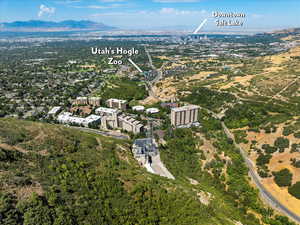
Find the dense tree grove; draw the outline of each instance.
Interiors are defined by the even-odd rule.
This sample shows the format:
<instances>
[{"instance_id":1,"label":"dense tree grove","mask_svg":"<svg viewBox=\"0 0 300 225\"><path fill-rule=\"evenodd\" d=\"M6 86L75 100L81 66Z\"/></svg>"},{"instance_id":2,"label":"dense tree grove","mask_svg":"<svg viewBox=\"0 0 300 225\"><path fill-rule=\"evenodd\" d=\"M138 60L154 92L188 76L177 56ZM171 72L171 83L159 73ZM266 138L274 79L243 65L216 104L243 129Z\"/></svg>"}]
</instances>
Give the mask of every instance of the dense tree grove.
<instances>
[{"instance_id":1,"label":"dense tree grove","mask_svg":"<svg viewBox=\"0 0 300 225\"><path fill-rule=\"evenodd\" d=\"M288 169L285 169L281 170L277 172L273 172L274 178L275 181L277 185L281 187L286 186L290 186L292 181L292 177L293 175Z\"/></svg>"},{"instance_id":2,"label":"dense tree grove","mask_svg":"<svg viewBox=\"0 0 300 225\"><path fill-rule=\"evenodd\" d=\"M300 199L300 182L296 182L295 184L290 187L289 186L288 192L292 195L298 199Z\"/></svg>"}]
</instances>

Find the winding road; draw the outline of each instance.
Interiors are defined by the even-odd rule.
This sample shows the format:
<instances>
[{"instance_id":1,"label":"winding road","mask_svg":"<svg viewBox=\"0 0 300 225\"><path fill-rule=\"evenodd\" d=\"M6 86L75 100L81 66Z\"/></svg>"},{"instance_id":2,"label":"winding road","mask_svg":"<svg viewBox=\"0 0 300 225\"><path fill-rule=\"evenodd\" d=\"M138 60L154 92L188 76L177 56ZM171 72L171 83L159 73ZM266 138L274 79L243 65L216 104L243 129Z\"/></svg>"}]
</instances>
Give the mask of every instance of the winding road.
<instances>
[{"instance_id":1,"label":"winding road","mask_svg":"<svg viewBox=\"0 0 300 225\"><path fill-rule=\"evenodd\" d=\"M271 194L264 186L261 181L260 177L257 173L254 166L252 161L248 158L248 156L246 152L241 146L236 143L234 136L231 132L227 127L224 122L221 121L222 127L227 137L232 139L235 146L239 151L243 158L246 164L249 169L249 175L259 190L261 196L265 201L267 203L273 208L281 212L288 217L299 224L300 224L300 216L299 216L290 210L276 199L276 197ZM213 118L220 119L219 115L208 109L201 107L203 109L207 111L212 114Z\"/></svg>"}]
</instances>

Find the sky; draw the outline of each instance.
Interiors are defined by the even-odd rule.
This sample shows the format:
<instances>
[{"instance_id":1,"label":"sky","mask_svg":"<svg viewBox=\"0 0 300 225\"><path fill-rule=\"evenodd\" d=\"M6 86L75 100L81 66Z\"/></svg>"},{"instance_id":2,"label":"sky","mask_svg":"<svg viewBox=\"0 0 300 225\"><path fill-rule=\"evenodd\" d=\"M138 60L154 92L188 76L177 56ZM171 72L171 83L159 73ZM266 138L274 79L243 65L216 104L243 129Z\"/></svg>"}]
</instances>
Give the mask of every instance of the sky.
<instances>
[{"instance_id":1,"label":"sky","mask_svg":"<svg viewBox=\"0 0 300 225\"><path fill-rule=\"evenodd\" d=\"M0 0L0 22L5 22L35 20L60 21L65 20L90 20L98 22L102 22L108 25L126 29L141 29L162 28L166 29L176 27L188 28L197 27L204 19L208 19L203 29L211 30L216 28L216 19L212 17L212 12L216 11L228 13L230 12L247 14L244 20L244 26L240 29L257 30L262 30L300 27L300 21L299 17L300 9L300 0Z\"/></svg>"}]
</instances>

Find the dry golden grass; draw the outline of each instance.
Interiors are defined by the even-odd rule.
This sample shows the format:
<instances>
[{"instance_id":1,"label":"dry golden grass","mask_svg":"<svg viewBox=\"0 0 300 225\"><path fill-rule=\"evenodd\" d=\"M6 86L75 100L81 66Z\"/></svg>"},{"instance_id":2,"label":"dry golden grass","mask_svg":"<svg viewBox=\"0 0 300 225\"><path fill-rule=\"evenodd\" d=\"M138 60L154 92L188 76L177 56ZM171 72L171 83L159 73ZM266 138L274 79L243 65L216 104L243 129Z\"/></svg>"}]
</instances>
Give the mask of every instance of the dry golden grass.
<instances>
[{"instance_id":1,"label":"dry golden grass","mask_svg":"<svg viewBox=\"0 0 300 225\"><path fill-rule=\"evenodd\" d=\"M159 100L164 101L169 101L172 99L176 98L177 94L177 91L176 84L174 84L175 79L173 78L167 78L162 81L158 83L159 84L154 87L153 86L153 90L155 94L159 99Z\"/></svg>"},{"instance_id":2,"label":"dry golden grass","mask_svg":"<svg viewBox=\"0 0 300 225\"><path fill-rule=\"evenodd\" d=\"M170 58L166 56L158 56L159 59L164 60L169 60Z\"/></svg>"},{"instance_id":3,"label":"dry golden grass","mask_svg":"<svg viewBox=\"0 0 300 225\"><path fill-rule=\"evenodd\" d=\"M268 166L271 171L279 171L283 169L289 169L289 171L293 174L293 178L292 183L293 184L299 181L300 181L300 168L295 168L295 167L291 165L291 163L290 159L295 158L299 160L300 160L300 154L296 152L295 153L291 153L288 151L283 152L285 153L278 153L274 154Z\"/></svg>"},{"instance_id":4,"label":"dry golden grass","mask_svg":"<svg viewBox=\"0 0 300 225\"><path fill-rule=\"evenodd\" d=\"M79 67L84 68L96 68L96 65L82 65Z\"/></svg>"},{"instance_id":5,"label":"dry golden grass","mask_svg":"<svg viewBox=\"0 0 300 225\"><path fill-rule=\"evenodd\" d=\"M25 186L16 188L17 189L13 189L13 192L15 192L17 196L18 200L24 200L30 198L30 197L33 193L37 193L39 195L43 195L44 193L44 192L41 185L39 183L35 183L35 184Z\"/></svg>"},{"instance_id":6,"label":"dry golden grass","mask_svg":"<svg viewBox=\"0 0 300 225\"><path fill-rule=\"evenodd\" d=\"M280 39L284 41L289 41L294 39L294 36L290 35L288 36Z\"/></svg>"},{"instance_id":7,"label":"dry golden grass","mask_svg":"<svg viewBox=\"0 0 300 225\"><path fill-rule=\"evenodd\" d=\"M151 96L148 96L146 99L142 100L139 101L139 104L144 105L149 105L154 104L160 101L158 100L160 99L155 98Z\"/></svg>"},{"instance_id":8,"label":"dry golden grass","mask_svg":"<svg viewBox=\"0 0 300 225\"><path fill-rule=\"evenodd\" d=\"M298 46L291 49L287 52L275 55L269 56L264 57L264 58L266 61L270 61L272 64L279 65L284 63L292 59L291 58L291 57L298 56L300 56L300 46Z\"/></svg>"},{"instance_id":9,"label":"dry golden grass","mask_svg":"<svg viewBox=\"0 0 300 225\"><path fill-rule=\"evenodd\" d=\"M249 75L245 76L239 77L234 77L232 81L229 81L231 82L220 87L222 89L226 89L232 87L237 85L235 84L239 84L244 86L248 86L250 85L250 81L253 79L253 75Z\"/></svg>"},{"instance_id":10,"label":"dry golden grass","mask_svg":"<svg viewBox=\"0 0 300 225\"><path fill-rule=\"evenodd\" d=\"M265 188L274 196L276 196L276 199L282 204L286 207L293 212L298 215L300 215L300 200L298 199L297 199L289 194L287 188L282 188L277 185L274 181L273 178L266 178L268 179L263 179L262 182Z\"/></svg>"},{"instance_id":11,"label":"dry golden grass","mask_svg":"<svg viewBox=\"0 0 300 225\"><path fill-rule=\"evenodd\" d=\"M204 79L210 74L215 73L215 71L204 71L206 72L201 72L197 74L190 76L185 79L186 81L193 80L200 80Z\"/></svg>"}]
</instances>

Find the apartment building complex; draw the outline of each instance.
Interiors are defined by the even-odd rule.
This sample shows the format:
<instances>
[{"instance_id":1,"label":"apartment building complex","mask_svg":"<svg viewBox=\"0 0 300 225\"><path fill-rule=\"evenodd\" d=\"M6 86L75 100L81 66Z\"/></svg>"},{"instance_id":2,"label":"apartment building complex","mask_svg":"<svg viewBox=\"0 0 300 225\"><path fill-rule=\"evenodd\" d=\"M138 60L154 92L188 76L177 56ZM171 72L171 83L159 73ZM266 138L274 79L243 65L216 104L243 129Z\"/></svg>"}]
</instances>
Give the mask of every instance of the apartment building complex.
<instances>
[{"instance_id":1,"label":"apartment building complex","mask_svg":"<svg viewBox=\"0 0 300 225\"><path fill-rule=\"evenodd\" d=\"M108 99L106 102L106 103L108 107L122 110L126 110L127 106L127 101L125 100L116 99L110 98L112 99Z\"/></svg>"},{"instance_id":2,"label":"apartment building complex","mask_svg":"<svg viewBox=\"0 0 300 225\"><path fill-rule=\"evenodd\" d=\"M101 100L101 98L99 97L77 97L73 104L78 105L85 105L100 106Z\"/></svg>"},{"instance_id":3,"label":"apartment building complex","mask_svg":"<svg viewBox=\"0 0 300 225\"><path fill-rule=\"evenodd\" d=\"M116 109L101 107L100 107L95 110L95 112L96 114L101 116L102 117L101 122L101 126L103 129L107 129L112 128L110 129L115 129L119 127L118 114L119 116L120 111Z\"/></svg>"},{"instance_id":4,"label":"apartment building complex","mask_svg":"<svg viewBox=\"0 0 300 225\"><path fill-rule=\"evenodd\" d=\"M199 106L191 105L187 105L187 106L172 108L171 111L171 123L174 127L191 126L195 123L199 122L198 121Z\"/></svg>"},{"instance_id":5,"label":"apartment building complex","mask_svg":"<svg viewBox=\"0 0 300 225\"><path fill-rule=\"evenodd\" d=\"M59 115L58 116L57 121L63 124L69 124L73 125L89 127L91 126L95 126L99 125L101 121L101 117L93 114L85 118L77 117L78 116L73 116L72 113L66 112L64 112Z\"/></svg>"},{"instance_id":6,"label":"apartment building complex","mask_svg":"<svg viewBox=\"0 0 300 225\"><path fill-rule=\"evenodd\" d=\"M53 107L48 113L48 116L53 117L57 116L62 110L62 107L58 106L55 106L57 107Z\"/></svg>"},{"instance_id":7,"label":"apartment building complex","mask_svg":"<svg viewBox=\"0 0 300 225\"><path fill-rule=\"evenodd\" d=\"M99 97L91 97L88 99L89 105L96 106L100 106L101 102L101 98Z\"/></svg>"},{"instance_id":8,"label":"apartment building complex","mask_svg":"<svg viewBox=\"0 0 300 225\"><path fill-rule=\"evenodd\" d=\"M117 129L119 128L135 134L142 132L143 126L140 121L139 121L135 119L130 116L123 114L118 110L116 109L101 107L100 107L95 110L95 113L101 116L101 127L104 129Z\"/></svg>"},{"instance_id":9,"label":"apartment building complex","mask_svg":"<svg viewBox=\"0 0 300 225\"><path fill-rule=\"evenodd\" d=\"M143 126L143 125L140 121L136 120L133 118L129 116L123 114L118 117L119 128L120 127L122 129L132 133L137 134L141 132L142 132Z\"/></svg>"},{"instance_id":10,"label":"apartment building complex","mask_svg":"<svg viewBox=\"0 0 300 225\"><path fill-rule=\"evenodd\" d=\"M77 97L75 101L74 102L75 105L88 105L88 98L86 97Z\"/></svg>"}]
</instances>

